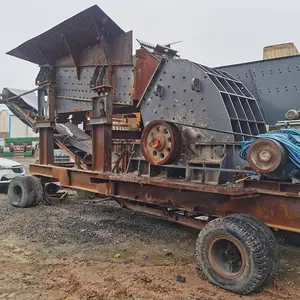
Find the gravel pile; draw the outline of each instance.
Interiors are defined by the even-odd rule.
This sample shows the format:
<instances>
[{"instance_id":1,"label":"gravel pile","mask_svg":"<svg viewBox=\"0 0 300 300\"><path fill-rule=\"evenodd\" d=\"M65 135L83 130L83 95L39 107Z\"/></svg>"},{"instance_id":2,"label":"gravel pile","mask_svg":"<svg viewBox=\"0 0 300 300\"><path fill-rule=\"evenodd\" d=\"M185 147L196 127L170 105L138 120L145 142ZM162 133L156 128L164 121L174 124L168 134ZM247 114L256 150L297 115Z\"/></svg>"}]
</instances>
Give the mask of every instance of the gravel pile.
<instances>
[{"instance_id":1,"label":"gravel pile","mask_svg":"<svg viewBox=\"0 0 300 300\"><path fill-rule=\"evenodd\" d=\"M79 244L117 244L126 241L137 239L146 243L161 243L185 241L185 243L194 243L197 233L197 231L172 223L139 213L123 209L115 201L108 201L100 203L95 203L89 200L71 199L63 202L58 205L49 206L41 205L37 208L21 209L10 207L6 199L0 199L0 213L1 235L8 235L13 233L35 241L42 242L48 246L52 246L70 242L75 242Z\"/></svg>"}]
</instances>

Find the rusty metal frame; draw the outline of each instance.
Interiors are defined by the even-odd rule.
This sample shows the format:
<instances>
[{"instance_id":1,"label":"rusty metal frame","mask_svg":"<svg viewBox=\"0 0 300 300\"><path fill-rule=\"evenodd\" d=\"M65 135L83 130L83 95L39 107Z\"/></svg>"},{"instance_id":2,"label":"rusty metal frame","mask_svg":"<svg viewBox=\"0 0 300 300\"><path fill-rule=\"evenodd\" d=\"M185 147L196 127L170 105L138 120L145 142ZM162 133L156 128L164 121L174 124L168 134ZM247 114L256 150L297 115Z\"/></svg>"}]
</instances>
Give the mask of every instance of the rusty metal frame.
<instances>
[{"instance_id":1,"label":"rusty metal frame","mask_svg":"<svg viewBox=\"0 0 300 300\"><path fill-rule=\"evenodd\" d=\"M54 164L54 135L55 113L55 89L53 85L49 84L47 89L48 101L48 113L46 116L44 109L45 101L44 97L45 89L38 89L38 116L35 125L39 132L40 141L39 142L39 162L42 164L50 164L48 165Z\"/></svg>"},{"instance_id":2,"label":"rusty metal frame","mask_svg":"<svg viewBox=\"0 0 300 300\"><path fill-rule=\"evenodd\" d=\"M164 207L158 206L152 206L150 207L145 204L132 201L128 201L123 199L114 199L124 208L136 211L149 214L169 221L178 223L194 228L198 229L202 229L206 225L208 218L205 218L206 220L195 219L196 216L193 214L189 216L189 215L182 211L169 209L169 210Z\"/></svg>"},{"instance_id":3,"label":"rusty metal frame","mask_svg":"<svg viewBox=\"0 0 300 300\"><path fill-rule=\"evenodd\" d=\"M93 171L103 172L107 172L111 171L112 144L112 105L111 88L107 86L102 86L104 87L99 87L98 92L99 96L92 97L92 116L90 122L92 129L92 167Z\"/></svg>"},{"instance_id":4,"label":"rusty metal frame","mask_svg":"<svg viewBox=\"0 0 300 300\"><path fill-rule=\"evenodd\" d=\"M61 150L65 151L65 153L69 155L71 159L73 159L76 165L81 168L85 170L89 169L88 168L88 166L84 163L84 159L82 160L76 155L71 151L70 152L69 148L64 145L64 143L57 139L55 139L55 143ZM77 160L79 162L76 164Z\"/></svg>"},{"instance_id":5,"label":"rusty metal frame","mask_svg":"<svg viewBox=\"0 0 300 300\"><path fill-rule=\"evenodd\" d=\"M271 193L258 191L257 189L241 187L215 186L193 183L188 183L181 180L172 180L138 177L124 174L120 175L109 173L104 173L52 166L40 165L30 165L30 172L36 175L60 181L62 186L90 191L96 193L110 196L123 201L127 200L126 204L128 208L151 213L158 214L156 209L155 213L142 205L130 204L129 200L142 204L150 204L165 208L178 209L186 212L215 217L228 215L234 213L240 213L249 214L255 216L273 228L296 232L300 232L300 185L297 185L297 192L289 193L275 192ZM201 228L203 223L195 219L186 220L182 215L177 221L190 226L192 221L193 227ZM200 222L198 227L193 222Z\"/></svg>"}]
</instances>

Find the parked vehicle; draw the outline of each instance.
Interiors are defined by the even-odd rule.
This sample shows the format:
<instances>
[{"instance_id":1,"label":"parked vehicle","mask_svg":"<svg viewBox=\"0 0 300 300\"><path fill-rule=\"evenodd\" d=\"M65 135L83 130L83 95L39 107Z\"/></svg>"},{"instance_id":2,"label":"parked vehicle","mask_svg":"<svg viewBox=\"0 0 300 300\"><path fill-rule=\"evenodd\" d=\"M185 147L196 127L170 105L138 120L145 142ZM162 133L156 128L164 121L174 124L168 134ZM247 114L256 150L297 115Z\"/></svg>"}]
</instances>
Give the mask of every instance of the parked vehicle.
<instances>
[{"instance_id":1,"label":"parked vehicle","mask_svg":"<svg viewBox=\"0 0 300 300\"><path fill-rule=\"evenodd\" d=\"M16 177L25 176L26 173L25 170L24 166L17 162L9 159L4 158L0 158L0 187L4 185L8 185L11 180L12 179Z\"/></svg>"}]
</instances>

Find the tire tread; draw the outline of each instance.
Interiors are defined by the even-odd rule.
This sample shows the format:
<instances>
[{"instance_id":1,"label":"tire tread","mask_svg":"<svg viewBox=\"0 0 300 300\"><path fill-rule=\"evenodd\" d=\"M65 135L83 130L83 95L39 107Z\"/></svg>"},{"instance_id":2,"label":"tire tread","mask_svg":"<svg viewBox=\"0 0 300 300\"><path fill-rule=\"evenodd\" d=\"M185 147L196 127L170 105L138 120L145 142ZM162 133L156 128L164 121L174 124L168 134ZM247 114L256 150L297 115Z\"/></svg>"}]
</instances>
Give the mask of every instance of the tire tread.
<instances>
[{"instance_id":1,"label":"tire tread","mask_svg":"<svg viewBox=\"0 0 300 300\"><path fill-rule=\"evenodd\" d=\"M223 218L216 219L208 223L200 233L196 245L196 254L201 270L212 283L220 286L225 289L244 295L253 292L262 285L266 278L268 270L268 266L266 258L268 254L268 250L263 239L263 235L259 235L253 227L241 220L228 217L221 217ZM223 230L229 234L243 240L243 242L249 251L251 260L253 261L254 268L250 270L252 275L243 282L238 282L234 283L229 281L223 280L223 282L215 278L210 274L208 264L203 255L206 246L205 241L206 237L210 234L217 230Z\"/></svg>"}]
</instances>

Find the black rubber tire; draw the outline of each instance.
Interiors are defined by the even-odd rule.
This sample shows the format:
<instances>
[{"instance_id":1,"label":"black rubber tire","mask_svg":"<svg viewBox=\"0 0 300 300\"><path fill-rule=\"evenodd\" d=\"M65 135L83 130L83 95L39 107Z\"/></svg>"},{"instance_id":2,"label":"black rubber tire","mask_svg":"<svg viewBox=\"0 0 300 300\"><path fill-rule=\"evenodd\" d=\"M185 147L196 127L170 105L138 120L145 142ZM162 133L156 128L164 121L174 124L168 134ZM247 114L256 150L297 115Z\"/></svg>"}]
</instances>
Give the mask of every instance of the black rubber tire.
<instances>
[{"instance_id":1,"label":"black rubber tire","mask_svg":"<svg viewBox=\"0 0 300 300\"><path fill-rule=\"evenodd\" d=\"M34 200L33 201L32 206L38 206L43 199L44 197L44 193L42 184L40 178L39 178L35 176L28 176L30 177L32 181L34 186L35 192Z\"/></svg>"},{"instance_id":2,"label":"black rubber tire","mask_svg":"<svg viewBox=\"0 0 300 300\"><path fill-rule=\"evenodd\" d=\"M268 249L269 269L268 274L263 285L267 285L271 283L272 283L273 280L278 271L280 262L280 253L279 244L273 232L265 223L253 216L245 214L233 214L228 216L235 218L236 218L240 220L244 220L249 222L255 229L260 230L262 231L265 237L265 243Z\"/></svg>"},{"instance_id":3,"label":"black rubber tire","mask_svg":"<svg viewBox=\"0 0 300 300\"><path fill-rule=\"evenodd\" d=\"M25 177L16 177L12 179L9 185L8 190L8 199L10 204L15 207L25 208L27 207L31 207L33 204L34 199L36 194L36 190L32 180L29 175Z\"/></svg>"},{"instance_id":4,"label":"black rubber tire","mask_svg":"<svg viewBox=\"0 0 300 300\"><path fill-rule=\"evenodd\" d=\"M60 189L61 187L57 184L53 182L51 182L45 185L45 193L49 194L47 195L52 195L57 193Z\"/></svg>"},{"instance_id":5,"label":"black rubber tire","mask_svg":"<svg viewBox=\"0 0 300 300\"><path fill-rule=\"evenodd\" d=\"M265 244L265 241L262 234L258 234L256 229L247 222L229 216L213 220L207 224L198 236L196 247L196 253L200 268L208 280L212 283L225 289L235 293L245 295L255 291L261 287L267 277L268 271L268 260L266 259L268 255L268 249ZM225 276L221 276L213 267L209 259L209 252L211 241L220 236L227 237L233 240L241 249L245 258L244 268L237 278L226 278Z\"/></svg>"}]
</instances>

